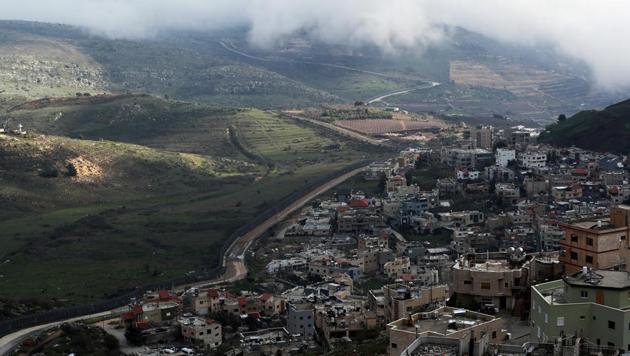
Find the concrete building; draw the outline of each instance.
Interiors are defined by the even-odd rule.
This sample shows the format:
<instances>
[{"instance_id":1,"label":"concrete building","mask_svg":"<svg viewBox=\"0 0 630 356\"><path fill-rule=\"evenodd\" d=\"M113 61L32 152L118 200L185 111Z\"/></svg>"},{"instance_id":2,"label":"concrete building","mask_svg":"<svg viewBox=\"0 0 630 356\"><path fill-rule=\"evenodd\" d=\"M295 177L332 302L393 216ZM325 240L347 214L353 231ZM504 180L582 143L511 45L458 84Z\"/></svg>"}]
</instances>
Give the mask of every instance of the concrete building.
<instances>
[{"instance_id":1,"label":"concrete building","mask_svg":"<svg viewBox=\"0 0 630 356\"><path fill-rule=\"evenodd\" d=\"M564 237L559 243L563 250L559 260L564 264L567 275L571 275L582 270L583 266L599 269L606 269L624 262L620 249L624 249L628 244L628 237L630 233L629 219L630 215L630 206L620 205L611 209L610 219L586 220L569 223L561 223L560 227L564 230Z\"/></svg>"},{"instance_id":2,"label":"concrete building","mask_svg":"<svg viewBox=\"0 0 630 356\"><path fill-rule=\"evenodd\" d=\"M521 166L530 169L542 168L546 167L547 158L547 154L545 153L534 151L527 151L520 156Z\"/></svg>"},{"instance_id":3,"label":"concrete building","mask_svg":"<svg viewBox=\"0 0 630 356\"><path fill-rule=\"evenodd\" d=\"M561 249L560 241L564 238L564 231L556 224L541 224L538 229L541 245L541 249L544 251L560 251Z\"/></svg>"},{"instance_id":4,"label":"concrete building","mask_svg":"<svg viewBox=\"0 0 630 356\"><path fill-rule=\"evenodd\" d=\"M315 333L314 306L309 303L287 303L286 307L287 313L287 329L291 335L299 335L307 339L313 338Z\"/></svg>"},{"instance_id":5,"label":"concrete building","mask_svg":"<svg viewBox=\"0 0 630 356\"><path fill-rule=\"evenodd\" d=\"M470 303L476 303L483 306L491 304L502 311L514 309L518 299L524 297L523 292L527 290L528 286L529 263L531 259L521 250L512 249L508 253L482 253L463 256L458 260L452 268L452 286L457 305L470 305Z\"/></svg>"},{"instance_id":6,"label":"concrete building","mask_svg":"<svg viewBox=\"0 0 630 356\"><path fill-rule=\"evenodd\" d=\"M449 290L447 284L425 287L412 284L405 284L397 283L388 285L382 287L382 293L384 300L384 317L387 322L394 321L406 317L411 313L416 313L422 311L431 310L444 305L449 297Z\"/></svg>"},{"instance_id":7,"label":"concrete building","mask_svg":"<svg viewBox=\"0 0 630 356\"><path fill-rule=\"evenodd\" d=\"M630 279L626 271L614 271L594 270L586 268L573 276L567 276L562 279L532 286L532 297L530 314L535 336L540 340L550 340L563 335L575 335L588 339L591 343L608 346L630 351Z\"/></svg>"},{"instance_id":8,"label":"concrete building","mask_svg":"<svg viewBox=\"0 0 630 356\"><path fill-rule=\"evenodd\" d=\"M486 125L476 125L471 131L471 138L473 142L475 148L479 148L491 151L493 149L494 137L494 127Z\"/></svg>"},{"instance_id":9,"label":"concrete building","mask_svg":"<svg viewBox=\"0 0 630 356\"><path fill-rule=\"evenodd\" d=\"M515 205L518 201L520 197L520 191L518 187L511 183L497 183L495 186L495 194L500 201L505 205Z\"/></svg>"},{"instance_id":10,"label":"concrete building","mask_svg":"<svg viewBox=\"0 0 630 356\"><path fill-rule=\"evenodd\" d=\"M219 322L212 320L208 320L198 317L183 317L178 319L181 330L182 337L187 341L192 343L197 346L201 346L207 349L216 348L222 344L222 327Z\"/></svg>"},{"instance_id":11,"label":"concrete building","mask_svg":"<svg viewBox=\"0 0 630 356\"><path fill-rule=\"evenodd\" d=\"M495 154L495 157L496 165L502 167L507 167L510 161L512 161L516 160L516 151L512 149L510 149L498 148Z\"/></svg>"},{"instance_id":12,"label":"concrete building","mask_svg":"<svg viewBox=\"0 0 630 356\"><path fill-rule=\"evenodd\" d=\"M429 336L446 337L457 340L463 340L462 344L468 345L473 344L467 351L467 355L480 355L484 353L473 351L482 347L481 342L485 340L486 342L497 343L505 338L503 319L463 309L459 309L447 307L443 307L432 311L413 314L395 321L387 325L389 336L388 356L399 356L410 345L419 338Z\"/></svg>"},{"instance_id":13,"label":"concrete building","mask_svg":"<svg viewBox=\"0 0 630 356\"><path fill-rule=\"evenodd\" d=\"M327 345L331 345L344 338L354 338L356 334L365 330L378 327L378 320L376 312L368 309L365 302L361 301L334 302L329 302L322 305L319 304L315 306L315 324L319 334Z\"/></svg>"},{"instance_id":14,"label":"concrete building","mask_svg":"<svg viewBox=\"0 0 630 356\"><path fill-rule=\"evenodd\" d=\"M493 160L492 152L481 148L473 149L445 148L442 152L442 163L443 163L451 167L460 168L477 169L481 169L491 164Z\"/></svg>"},{"instance_id":15,"label":"concrete building","mask_svg":"<svg viewBox=\"0 0 630 356\"><path fill-rule=\"evenodd\" d=\"M379 227L383 225L383 220L381 215L369 209L350 209L338 214L337 221L338 232L343 233L371 232L375 227Z\"/></svg>"}]
</instances>

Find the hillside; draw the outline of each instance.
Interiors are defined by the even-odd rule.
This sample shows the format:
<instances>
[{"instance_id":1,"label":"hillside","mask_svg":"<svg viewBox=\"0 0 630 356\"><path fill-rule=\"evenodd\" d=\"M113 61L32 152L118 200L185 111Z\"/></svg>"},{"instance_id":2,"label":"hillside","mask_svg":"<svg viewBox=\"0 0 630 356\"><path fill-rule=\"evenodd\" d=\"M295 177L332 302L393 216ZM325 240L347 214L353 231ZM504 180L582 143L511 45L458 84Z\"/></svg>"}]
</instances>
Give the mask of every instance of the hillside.
<instances>
[{"instance_id":1,"label":"hillside","mask_svg":"<svg viewBox=\"0 0 630 356\"><path fill-rule=\"evenodd\" d=\"M68 96L76 93L139 92L203 102L217 106L241 107L254 106L262 108L304 106L337 101L336 97L326 92L318 90L271 71L226 58L224 51L214 43L208 44L189 43L183 44L176 40L132 41L111 39L90 35L85 31L71 26L26 22L0 21L0 95L9 96L17 95L33 99L48 96Z\"/></svg>"},{"instance_id":2,"label":"hillside","mask_svg":"<svg viewBox=\"0 0 630 356\"><path fill-rule=\"evenodd\" d=\"M605 152L630 153L630 99L610 106L600 111L596 110L582 111L563 121L548 126L546 131L542 134L540 140L544 142L559 146L577 146L586 149Z\"/></svg>"},{"instance_id":3,"label":"hillside","mask_svg":"<svg viewBox=\"0 0 630 356\"><path fill-rule=\"evenodd\" d=\"M246 29L216 32L174 32L162 34L149 40L115 40L88 34L83 30L69 26L27 22L0 21L0 96L19 96L31 99L47 96L64 96L79 93L144 93L183 100L200 102L216 107L294 108L341 102L365 101L390 93L425 87L428 81L440 82L441 86L425 90L417 90L389 97L387 103L418 112L436 112L453 116L465 115L486 117L498 114L521 120L532 120L547 123L560 112L575 113L583 104L589 107L602 107L618 100L618 96L597 91L589 81L590 74L584 65L560 56L555 51L508 45L462 29L451 29L447 40L428 47L422 51L402 50L394 55L371 46L350 47L337 44L328 44L300 34L285 39L272 49L259 48L249 43ZM67 63L61 60L66 54Z\"/></svg>"},{"instance_id":4,"label":"hillside","mask_svg":"<svg viewBox=\"0 0 630 356\"><path fill-rule=\"evenodd\" d=\"M19 105L3 115L10 118L9 129L15 129L19 121L28 133L26 137L0 134L0 156L8 158L0 161L0 196L2 228L0 232L0 276L0 299L20 300L27 298L52 301L56 304L68 304L98 299L144 283L150 283L204 270L213 265L222 241L237 227L248 222L275 202L316 178L363 159L378 156L379 152L318 129L259 110L221 109L141 95L107 96L39 100ZM73 164L76 176L69 174L68 164ZM56 176L49 174L51 166L57 170Z\"/></svg>"}]
</instances>

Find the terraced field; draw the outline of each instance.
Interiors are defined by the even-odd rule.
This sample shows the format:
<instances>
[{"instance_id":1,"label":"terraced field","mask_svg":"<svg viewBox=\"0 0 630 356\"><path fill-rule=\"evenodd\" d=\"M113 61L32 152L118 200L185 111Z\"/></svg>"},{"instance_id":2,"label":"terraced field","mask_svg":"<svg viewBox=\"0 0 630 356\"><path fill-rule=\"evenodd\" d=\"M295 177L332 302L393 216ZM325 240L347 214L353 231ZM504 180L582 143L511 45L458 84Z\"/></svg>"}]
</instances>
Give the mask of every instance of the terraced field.
<instances>
[{"instance_id":1,"label":"terraced field","mask_svg":"<svg viewBox=\"0 0 630 356\"><path fill-rule=\"evenodd\" d=\"M365 134L378 134L402 132L415 131L428 131L439 130L445 127L444 125L437 125L434 123L412 120L379 119L369 119L367 120L340 120L335 122L335 125L355 131Z\"/></svg>"}]
</instances>

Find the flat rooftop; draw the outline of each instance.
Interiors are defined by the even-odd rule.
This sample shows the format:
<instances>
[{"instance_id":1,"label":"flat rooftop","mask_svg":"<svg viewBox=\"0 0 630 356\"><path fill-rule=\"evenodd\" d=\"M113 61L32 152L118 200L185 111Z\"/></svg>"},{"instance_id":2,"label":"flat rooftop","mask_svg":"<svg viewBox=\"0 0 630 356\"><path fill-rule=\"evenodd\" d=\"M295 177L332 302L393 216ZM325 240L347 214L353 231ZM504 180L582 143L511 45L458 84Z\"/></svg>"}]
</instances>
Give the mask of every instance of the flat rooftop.
<instances>
[{"instance_id":1,"label":"flat rooftop","mask_svg":"<svg viewBox=\"0 0 630 356\"><path fill-rule=\"evenodd\" d=\"M626 289L630 288L630 273L623 271L593 270L585 274L579 271L576 275L564 277L564 281L572 286L587 287L609 288L614 289Z\"/></svg>"},{"instance_id":2,"label":"flat rooftop","mask_svg":"<svg viewBox=\"0 0 630 356\"><path fill-rule=\"evenodd\" d=\"M413 324L409 323L409 318L400 319L390 324L395 329L415 333L432 332L447 336L455 332L469 328L496 319L492 316L470 311L466 309L443 307L430 312L422 313L417 313L412 316Z\"/></svg>"},{"instance_id":3,"label":"flat rooftop","mask_svg":"<svg viewBox=\"0 0 630 356\"><path fill-rule=\"evenodd\" d=\"M606 219L594 220L580 221L571 223L570 225L580 228L585 229L602 231L603 230L615 229L616 227L611 224L610 219ZM601 222L601 226L599 226L600 224Z\"/></svg>"}]
</instances>

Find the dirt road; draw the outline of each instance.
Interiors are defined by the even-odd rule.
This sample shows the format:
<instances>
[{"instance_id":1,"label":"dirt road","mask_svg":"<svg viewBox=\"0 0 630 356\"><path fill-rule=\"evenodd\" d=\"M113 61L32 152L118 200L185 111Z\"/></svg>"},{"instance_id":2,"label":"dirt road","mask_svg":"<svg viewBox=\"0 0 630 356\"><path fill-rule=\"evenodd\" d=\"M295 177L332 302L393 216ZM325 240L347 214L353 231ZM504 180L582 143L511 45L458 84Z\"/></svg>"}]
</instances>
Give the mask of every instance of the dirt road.
<instances>
[{"instance_id":1,"label":"dirt road","mask_svg":"<svg viewBox=\"0 0 630 356\"><path fill-rule=\"evenodd\" d=\"M332 179L312 190L290 205L281 211L277 213L244 235L238 238L227 250L223 261L225 267L225 271L223 275L213 280L198 283L192 286L203 287L235 281L245 278L247 274L247 268L244 261L245 254L253 242L270 228L287 217L290 214L299 209L311 200L323 193L331 189L357 174L363 171L367 167L362 167ZM59 325L65 322L84 320L107 315L108 316L116 317L123 311L124 307L100 313L82 316L60 321L32 327L18 331L0 338L0 355L8 354L13 348L21 343L25 338L51 327ZM174 289L181 292L185 286L179 286Z\"/></svg>"}]
</instances>

